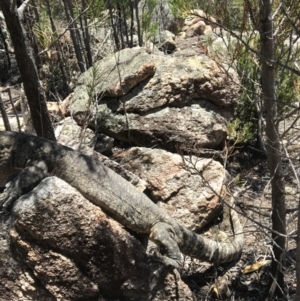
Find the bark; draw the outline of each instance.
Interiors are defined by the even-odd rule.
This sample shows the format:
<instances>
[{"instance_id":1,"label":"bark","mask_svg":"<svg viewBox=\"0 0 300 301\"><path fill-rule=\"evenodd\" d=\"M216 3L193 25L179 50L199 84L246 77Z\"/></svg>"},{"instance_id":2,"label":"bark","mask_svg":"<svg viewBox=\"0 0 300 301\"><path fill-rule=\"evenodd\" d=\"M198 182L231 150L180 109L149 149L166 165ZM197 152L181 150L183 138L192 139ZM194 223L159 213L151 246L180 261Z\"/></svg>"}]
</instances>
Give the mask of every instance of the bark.
<instances>
[{"instance_id":1,"label":"bark","mask_svg":"<svg viewBox=\"0 0 300 301\"><path fill-rule=\"evenodd\" d=\"M85 70L84 64L81 51L79 42L77 38L76 30L77 28L76 23L72 17L72 4L71 2L67 0L63 0L63 2L67 19L69 23L68 27L69 27L71 37L73 44L78 66L81 72L83 73Z\"/></svg>"},{"instance_id":2,"label":"bark","mask_svg":"<svg viewBox=\"0 0 300 301\"><path fill-rule=\"evenodd\" d=\"M299 216L300 204L300 200L299 202L298 218L298 222L297 229L298 229L297 234L297 239L296 244L297 242L296 253L296 276L297 284L295 300L300 300L300 220Z\"/></svg>"},{"instance_id":3,"label":"bark","mask_svg":"<svg viewBox=\"0 0 300 301\"><path fill-rule=\"evenodd\" d=\"M141 27L139 15L138 10L138 1L136 0L134 0L135 8L136 15L137 27L138 36L139 46L142 47L143 43L142 33L141 31Z\"/></svg>"},{"instance_id":4,"label":"bark","mask_svg":"<svg viewBox=\"0 0 300 301\"><path fill-rule=\"evenodd\" d=\"M68 75L65 66L64 61L61 54L62 54L62 52L59 41L56 44L56 50L58 58L59 65L62 77L64 93L65 91L67 95L64 96L66 96L70 94L71 93L71 89L68 83L70 77ZM47 9L47 13L50 21L51 27L53 32L57 32L57 30L54 21L53 22L52 12L49 0L47 0L46 3Z\"/></svg>"},{"instance_id":5,"label":"bark","mask_svg":"<svg viewBox=\"0 0 300 301\"><path fill-rule=\"evenodd\" d=\"M129 48L132 48L133 46L133 40L134 24L134 9L133 5L132 0L130 2L130 14L131 18L130 16L131 21L130 28L130 41Z\"/></svg>"},{"instance_id":6,"label":"bark","mask_svg":"<svg viewBox=\"0 0 300 301\"><path fill-rule=\"evenodd\" d=\"M0 27L0 36L3 42L3 44L5 49L5 53L7 58L8 68L9 70L11 67L11 63L9 53L8 45L6 41L5 36L2 29L1 24Z\"/></svg>"},{"instance_id":7,"label":"bark","mask_svg":"<svg viewBox=\"0 0 300 301\"><path fill-rule=\"evenodd\" d=\"M23 24L26 34L27 40L30 41L30 44L33 50L33 54L37 69L39 75L39 70L43 69L42 68L42 61L40 55L39 57L39 53L38 44L36 38L32 30L33 26L36 22L39 22L39 17L38 12L33 0L31 0L31 3L30 10L26 10L26 18L20 18L21 24Z\"/></svg>"},{"instance_id":8,"label":"bark","mask_svg":"<svg viewBox=\"0 0 300 301\"><path fill-rule=\"evenodd\" d=\"M0 91L0 112L3 120L4 126L6 131L11 131L11 129L8 117L5 110L4 104L2 99L2 95Z\"/></svg>"},{"instance_id":9,"label":"bark","mask_svg":"<svg viewBox=\"0 0 300 301\"><path fill-rule=\"evenodd\" d=\"M129 41L129 36L127 23L126 18L126 12L124 6L122 6L122 10L121 12L123 16L124 27L126 42L126 47L130 47L129 44L130 46Z\"/></svg>"},{"instance_id":10,"label":"bark","mask_svg":"<svg viewBox=\"0 0 300 301\"><path fill-rule=\"evenodd\" d=\"M108 4L108 8L110 17L111 23L113 29L113 33L116 47L116 50L119 51L120 49L120 45L117 31L116 26L114 22L114 18L113 9L111 3L111 1L108 1L107 4Z\"/></svg>"},{"instance_id":11,"label":"bark","mask_svg":"<svg viewBox=\"0 0 300 301\"><path fill-rule=\"evenodd\" d=\"M88 63L88 68L89 68L93 65L92 54L90 44L90 37L88 23L87 16L85 13L83 17L84 21L84 26L83 37L84 41L85 49L87 55ZM84 11L87 7L87 5L86 0L83 0L82 3L82 10Z\"/></svg>"},{"instance_id":12,"label":"bark","mask_svg":"<svg viewBox=\"0 0 300 301\"><path fill-rule=\"evenodd\" d=\"M82 8L79 17L80 31L78 28L76 29L77 37L79 41L80 48L82 49L82 54L84 58L85 62L86 69L90 68L89 67L89 63L88 62L87 53L85 47L85 45L83 45L85 33L84 35L84 23L82 13ZM83 42L82 40L83 37ZM81 35L80 33L81 31Z\"/></svg>"},{"instance_id":13,"label":"bark","mask_svg":"<svg viewBox=\"0 0 300 301\"><path fill-rule=\"evenodd\" d=\"M51 140L55 140L54 130L53 129L47 107L44 93L40 84L35 62L34 58L32 54L32 49L29 44L24 33L23 27L20 21L20 11L15 7L11 9L11 0L0 0L0 7L3 13L12 41L14 47L16 60L19 68L31 113L35 130L37 135ZM22 7L18 8L22 10Z\"/></svg>"},{"instance_id":14,"label":"bark","mask_svg":"<svg viewBox=\"0 0 300 301\"><path fill-rule=\"evenodd\" d=\"M21 126L18 114L13 101L11 93L11 90L8 86L7 90L7 94L8 92L10 102L13 109L14 113L15 116L17 121L18 127L19 132L21 132Z\"/></svg>"},{"instance_id":15,"label":"bark","mask_svg":"<svg viewBox=\"0 0 300 301\"><path fill-rule=\"evenodd\" d=\"M284 290L284 277L282 268L286 244L286 223L285 188L284 177L282 167L282 161L279 134L278 133L276 123L277 109L275 83L275 63L273 30L272 11L272 7L271 0L263 0L261 5L261 28L260 35L261 43L262 83L262 90L265 110L266 126L266 145L269 169L271 178L272 198L272 225L273 231L272 235L273 243L273 252L274 256L271 267L272 281L269 294L269 300L273 300L274 296L283 296Z\"/></svg>"},{"instance_id":16,"label":"bark","mask_svg":"<svg viewBox=\"0 0 300 301\"><path fill-rule=\"evenodd\" d=\"M122 20L121 7L117 2L117 9L118 23L120 36L121 44L121 49L124 49L125 47L123 34L122 27Z\"/></svg>"}]
</instances>

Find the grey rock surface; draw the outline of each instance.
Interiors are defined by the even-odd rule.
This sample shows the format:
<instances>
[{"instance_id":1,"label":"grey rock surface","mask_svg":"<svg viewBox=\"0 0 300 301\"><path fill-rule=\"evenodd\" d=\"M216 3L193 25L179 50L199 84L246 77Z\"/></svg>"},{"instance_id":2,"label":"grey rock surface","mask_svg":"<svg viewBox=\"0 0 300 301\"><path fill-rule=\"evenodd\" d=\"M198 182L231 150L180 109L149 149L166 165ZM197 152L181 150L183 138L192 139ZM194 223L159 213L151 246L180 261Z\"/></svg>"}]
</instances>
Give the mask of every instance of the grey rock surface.
<instances>
[{"instance_id":1,"label":"grey rock surface","mask_svg":"<svg viewBox=\"0 0 300 301\"><path fill-rule=\"evenodd\" d=\"M0 289L8 299L0 299L14 301L25 300L102 300L106 301L119 300L173 300L176 295L181 301L193 300L192 294L186 285L161 265L146 255L145 250L141 243L116 222L108 218L101 210L82 197L76 190L58 178L51 177L45 179L31 192L23 196L16 202L13 213L13 225L10 231L10 237L13 248L19 254L17 262L14 258L15 254L7 247L8 237L4 236L5 232L1 232L2 239L6 244L1 245L1 252L6 254L5 258L0 259L2 263L0 270L1 275L12 274L9 270L13 268L15 273L18 269L22 272L14 278L14 283L6 277L1 277Z\"/></svg>"},{"instance_id":2,"label":"grey rock surface","mask_svg":"<svg viewBox=\"0 0 300 301\"><path fill-rule=\"evenodd\" d=\"M97 66L100 73L107 77L95 86L93 97L97 96L97 102L91 102L89 97L88 88L93 80L90 69L79 78L79 86L75 89L71 107L71 112L78 123L82 124L88 121L91 126L106 134L122 141L130 142L136 145L149 147L158 146L174 152L177 146L183 145L191 149L195 147L216 148L222 144L226 136L226 126L239 95L238 76L232 69L218 66L213 60L203 54L184 58L184 60L179 56L167 56L148 53L145 48L132 48L123 50L99 62Z\"/></svg>"},{"instance_id":3,"label":"grey rock surface","mask_svg":"<svg viewBox=\"0 0 300 301\"><path fill-rule=\"evenodd\" d=\"M222 208L222 203L220 199L225 191L223 185L225 178L225 171L222 165L214 160L202 158L200 159L194 156L186 156L182 157L177 154L173 154L163 150L157 149L150 149L142 147L133 147L125 153L122 166L134 173L140 178L147 182L147 187L152 199L170 215L192 231L198 231L210 222L219 214Z\"/></svg>"}]
</instances>

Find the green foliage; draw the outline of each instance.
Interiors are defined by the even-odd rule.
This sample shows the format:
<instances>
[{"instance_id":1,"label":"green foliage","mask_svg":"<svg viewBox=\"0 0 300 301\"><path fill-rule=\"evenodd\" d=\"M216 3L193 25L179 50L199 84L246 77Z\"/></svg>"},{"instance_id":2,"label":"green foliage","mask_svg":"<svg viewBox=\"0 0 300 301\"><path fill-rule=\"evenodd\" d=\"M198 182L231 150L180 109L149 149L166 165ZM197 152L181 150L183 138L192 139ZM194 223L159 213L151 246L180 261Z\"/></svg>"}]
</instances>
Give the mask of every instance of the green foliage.
<instances>
[{"instance_id":1,"label":"green foliage","mask_svg":"<svg viewBox=\"0 0 300 301\"><path fill-rule=\"evenodd\" d=\"M57 37L57 33L52 30L50 25L47 21L42 19L39 23L35 23L32 29L37 41L39 44L43 49L47 49L56 39ZM48 58L51 58L51 52L49 49L47 52Z\"/></svg>"},{"instance_id":2,"label":"green foliage","mask_svg":"<svg viewBox=\"0 0 300 301\"><path fill-rule=\"evenodd\" d=\"M86 129L90 121L90 119L93 114L95 109L97 110L96 102L98 98L97 91L97 86L101 85L103 81L103 75L102 70L96 65L98 64L94 64L87 72L89 72L89 73L88 77L87 75L88 81L86 84L86 91L88 95L88 97L86 107L86 112L84 117L83 118L83 129ZM103 110L102 114L106 115L103 112L108 108L102 108ZM82 133L80 134L83 134L83 130Z\"/></svg>"},{"instance_id":3,"label":"green foliage","mask_svg":"<svg viewBox=\"0 0 300 301\"><path fill-rule=\"evenodd\" d=\"M245 0L217 0L213 1L199 0L197 1L193 1L189 5L190 8L199 8L209 15L213 16L217 19L219 23L223 24L225 27L231 30L238 30L245 27L242 25L245 24ZM184 2L184 0L175 0L175 2Z\"/></svg>"},{"instance_id":4,"label":"green foliage","mask_svg":"<svg viewBox=\"0 0 300 301\"><path fill-rule=\"evenodd\" d=\"M234 65L239 74L241 81L242 93L236 110L236 114L239 120L243 120L244 124L253 124L248 129L254 135L257 131L257 107L261 108L260 67L260 58L247 49L242 43L229 35L225 37L228 42L226 51L230 59L225 58L223 45L216 45L210 36L203 36L202 45L210 49L209 54L221 63L226 62ZM177 17L185 17L191 8L199 8L213 16L228 29L240 31L242 39L259 53L260 48L259 41L259 34L254 32L259 21L259 2L252 0L217 0L213 1L199 0L167 0L173 14ZM299 100L300 94L299 90L300 84L299 77L285 69L277 68L276 76L277 88L278 112L280 116L288 112L292 103ZM51 30L46 12L45 0L36 0L40 18L38 23L34 25L33 30L37 40L43 49L47 48L55 39L57 34ZM282 46L290 33L291 27L288 19L282 17L282 13L279 9L274 16L274 29L281 23L279 33L276 37L277 49L276 57L283 61L290 61L289 45ZM84 8L88 8L85 14L88 16L90 24L96 19L103 20L106 8L106 0L73 0L75 15L79 14ZM159 0L146 0L147 4L140 18L143 33L148 38L157 34L159 24L153 23L153 17ZM127 20L131 17L130 10L130 0L111 0L111 5L114 11L121 9L121 17ZM50 0L51 8L56 22L65 20L63 5L61 0ZM300 1L287 0L286 4L290 7L290 16L294 21L297 16L297 12L300 8ZM274 0L275 11L283 1ZM93 90L93 82L88 89ZM94 78L99 77L95 71ZM299 55L293 59L299 59ZM240 124L238 131L241 131ZM109 21L108 26L112 26Z\"/></svg>"},{"instance_id":5,"label":"green foliage","mask_svg":"<svg viewBox=\"0 0 300 301\"><path fill-rule=\"evenodd\" d=\"M104 0L87 0L86 2L88 7L89 7L88 11L86 13L91 20L93 20L100 17L105 9L105 4Z\"/></svg>"},{"instance_id":6,"label":"green foliage","mask_svg":"<svg viewBox=\"0 0 300 301\"><path fill-rule=\"evenodd\" d=\"M43 50L49 48L49 47L57 38L57 33L52 30L48 14L47 13L47 9L46 4L42 1L38 1L37 8L39 16L38 22L35 23L32 28L33 33L35 36L36 40ZM57 15L53 13L57 7L61 5L58 1L51 0L50 3L53 16L57 17ZM51 58L51 52L47 51L48 58Z\"/></svg>"},{"instance_id":7,"label":"green foliage","mask_svg":"<svg viewBox=\"0 0 300 301\"><path fill-rule=\"evenodd\" d=\"M146 36L147 39L156 35L159 26L158 25L158 24L153 23L152 19L154 14L155 14L155 9L158 2L157 0L151 0L147 1L147 7L143 9L142 14L140 17L141 21L141 27L143 32Z\"/></svg>"},{"instance_id":8,"label":"green foliage","mask_svg":"<svg viewBox=\"0 0 300 301\"><path fill-rule=\"evenodd\" d=\"M299 77L288 70L287 69L283 69L277 72L277 76L278 87L277 92L277 105L279 117L287 113L291 109L291 105L296 102L299 102L300 98L300 81Z\"/></svg>"},{"instance_id":9,"label":"green foliage","mask_svg":"<svg viewBox=\"0 0 300 301\"><path fill-rule=\"evenodd\" d=\"M101 84L103 80L103 74L101 69L96 65L98 64L94 64L89 70L90 76L91 79L89 83L86 84L86 87L89 98L88 101L88 108L91 108L92 103L93 105L93 100L97 97L96 92L96 87L100 85L102 85Z\"/></svg>"},{"instance_id":10,"label":"green foliage","mask_svg":"<svg viewBox=\"0 0 300 301\"><path fill-rule=\"evenodd\" d=\"M231 0L223 1L225 0L221 1L217 1L219 2L219 8L220 16L222 16L222 23L226 25L229 29L234 30L238 30L243 29L245 22L244 17L245 19L245 7L244 9L245 1L243 0ZM225 5L225 10L224 8Z\"/></svg>"},{"instance_id":11,"label":"green foliage","mask_svg":"<svg viewBox=\"0 0 300 301\"><path fill-rule=\"evenodd\" d=\"M262 99L260 81L260 62L256 55L247 50L244 46L238 43L236 47L240 47L237 52L236 61L236 68L239 74L241 80L242 90L241 96L236 110L236 114L240 120L242 120L246 123L253 123L251 128L254 135L257 131L257 124L258 120L257 111L257 106L261 109ZM299 101L300 97L300 78L285 68L277 66L276 71L277 90L276 91L277 101L278 117L281 117L290 111L293 103ZM246 42L254 49L259 49L258 36ZM287 60L286 56L282 57L283 61ZM285 53L288 53L285 48Z\"/></svg>"},{"instance_id":12,"label":"green foliage","mask_svg":"<svg viewBox=\"0 0 300 301\"><path fill-rule=\"evenodd\" d=\"M234 145L247 142L253 138L253 133L252 126L253 126L251 122L243 122L239 119L238 118L228 123L227 126L228 137L229 139L234 141Z\"/></svg>"},{"instance_id":13,"label":"green foliage","mask_svg":"<svg viewBox=\"0 0 300 301\"><path fill-rule=\"evenodd\" d=\"M246 182L241 176L241 174L237 174L234 178L232 182L232 184L239 186L241 186L245 184Z\"/></svg>"},{"instance_id":14,"label":"green foliage","mask_svg":"<svg viewBox=\"0 0 300 301\"><path fill-rule=\"evenodd\" d=\"M61 0L49 0L49 1L51 8L52 14L54 19L61 20L61 21L65 19L63 4ZM47 12L45 0L37 0L36 3L36 7L39 13L40 17L44 18L45 20L46 14L46 10Z\"/></svg>"},{"instance_id":15,"label":"green foliage","mask_svg":"<svg viewBox=\"0 0 300 301\"><path fill-rule=\"evenodd\" d=\"M287 69L282 67L277 67L276 74L276 81L277 89L276 93L277 99L277 107L279 116L286 114L291 109L291 105L296 102L299 102L300 98L300 77ZM281 58L279 59L284 62L291 61L295 62L299 61L300 57L300 53L294 45L294 49L290 49L290 45L284 45L279 48L278 46L276 56Z\"/></svg>"},{"instance_id":16,"label":"green foliage","mask_svg":"<svg viewBox=\"0 0 300 301\"><path fill-rule=\"evenodd\" d=\"M188 14L188 13L191 9L193 7L191 1L181 0L168 0L169 6L170 4L171 11L175 17L185 18Z\"/></svg>"},{"instance_id":17,"label":"green foliage","mask_svg":"<svg viewBox=\"0 0 300 301\"><path fill-rule=\"evenodd\" d=\"M53 99L53 94L54 96L57 92L63 95L63 88L61 85L61 80L62 76L61 71L58 64L56 62L52 62L50 61L48 65L48 68L44 67L47 70L44 70L45 74L45 78L43 82L45 92L48 100Z\"/></svg>"},{"instance_id":18,"label":"green foliage","mask_svg":"<svg viewBox=\"0 0 300 301\"><path fill-rule=\"evenodd\" d=\"M146 32L150 29L151 23L151 14L147 12L149 11L147 10L145 11L144 12L141 17L141 26L144 32Z\"/></svg>"},{"instance_id":19,"label":"green foliage","mask_svg":"<svg viewBox=\"0 0 300 301\"><path fill-rule=\"evenodd\" d=\"M213 43L207 36L203 41L203 45L209 48L209 54L221 63L225 62L231 64L233 64L239 75L241 82L241 95L236 110L236 115L239 120L243 120L254 137L258 129L258 109L263 113L261 88L260 57L243 44L245 43L258 53L260 52L260 39L259 32L254 30L258 28L259 18L259 3L251 0L247 1L237 0L224 0L214 1L214 4L203 0L199 2L199 6L206 12L216 17L218 21L230 30L237 30L244 42L242 42L235 38L230 38L230 33L224 36L228 44L226 48L227 56L223 55L225 47L222 43L220 45ZM294 102L299 101L300 95L300 78L285 68L277 66L276 71L277 97L278 117L281 117L291 110L291 106ZM299 61L300 55L295 49L291 51L291 45L287 45L288 38L291 33L291 26L287 18L283 18L282 12L279 8L274 16L274 29L278 31L276 38L276 58L283 62ZM295 8L300 9L300 3L289 1L290 6ZM274 11L282 3L279 0L274 2ZM295 10L291 10L291 17L296 18L295 14ZM237 130L241 131L240 124Z\"/></svg>"},{"instance_id":20,"label":"green foliage","mask_svg":"<svg viewBox=\"0 0 300 301\"><path fill-rule=\"evenodd\" d=\"M159 26L158 24L153 24L149 27L148 31L147 38L153 37L157 34Z\"/></svg>"},{"instance_id":21,"label":"green foliage","mask_svg":"<svg viewBox=\"0 0 300 301\"><path fill-rule=\"evenodd\" d=\"M259 63L257 57L245 48L246 47L239 42L236 45L236 50L237 54L236 59L236 68L239 74L241 82L242 90L241 96L236 109L236 114L240 120L243 120L245 124L252 124L251 128L253 136L257 131L258 118L257 113L257 106L260 106L261 97L260 80L260 68ZM254 48L258 48L258 37L254 37L253 39L248 39L248 43Z\"/></svg>"}]
</instances>

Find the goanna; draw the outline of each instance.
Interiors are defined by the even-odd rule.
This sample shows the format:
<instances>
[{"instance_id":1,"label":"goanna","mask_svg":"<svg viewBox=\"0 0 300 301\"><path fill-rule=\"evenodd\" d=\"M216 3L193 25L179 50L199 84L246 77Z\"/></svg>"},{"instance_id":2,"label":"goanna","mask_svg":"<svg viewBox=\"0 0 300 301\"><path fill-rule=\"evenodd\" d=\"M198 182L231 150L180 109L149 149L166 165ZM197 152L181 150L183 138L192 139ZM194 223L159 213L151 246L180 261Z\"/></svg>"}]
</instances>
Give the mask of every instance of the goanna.
<instances>
[{"instance_id":1,"label":"goanna","mask_svg":"<svg viewBox=\"0 0 300 301\"><path fill-rule=\"evenodd\" d=\"M0 199L0 210L7 210L11 208L15 200L23 194L28 192L38 185L41 180L48 176L57 176L75 188L87 199L104 210L114 219L129 229L138 233L146 233L153 242L157 244L161 252L172 266L177 267L181 259L181 253L191 256L200 260L215 263L229 262L238 259L241 254L243 245L243 230L235 210L230 210L235 238L228 242L219 242L205 238L185 228L156 205L144 194L116 173L100 163L81 153L51 141L22 133L0 131L0 179L5 178L14 171L20 170L19 174L8 184Z\"/></svg>"}]
</instances>

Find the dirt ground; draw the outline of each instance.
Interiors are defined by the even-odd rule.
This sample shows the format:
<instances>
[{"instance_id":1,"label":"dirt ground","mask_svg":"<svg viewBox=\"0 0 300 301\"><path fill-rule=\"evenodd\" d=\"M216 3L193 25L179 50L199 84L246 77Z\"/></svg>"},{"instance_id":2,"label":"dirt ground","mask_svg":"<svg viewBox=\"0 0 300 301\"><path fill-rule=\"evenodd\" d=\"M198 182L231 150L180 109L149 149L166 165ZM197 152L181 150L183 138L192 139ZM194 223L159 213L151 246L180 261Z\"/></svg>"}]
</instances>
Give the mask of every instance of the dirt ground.
<instances>
[{"instance_id":1,"label":"dirt ground","mask_svg":"<svg viewBox=\"0 0 300 301\"><path fill-rule=\"evenodd\" d=\"M233 189L238 189L242 187L247 187L245 192L236 200L236 209L240 216L241 221L244 227L244 248L241 260L223 274L223 266L208 268L206 264L196 263L186 274L186 282L193 283L191 287L197 296L198 300L229 300L252 301L266 300L270 278L269 270L272 257L271 220L271 189L266 158L256 153L251 149L246 147L239 150L238 154L229 161L228 169L229 173L236 181ZM293 300L296 288L296 277L295 272L296 252L297 216L299 200L299 188L295 174L299 177L299 155L300 146L296 139L300 133L300 129L295 126L282 141L291 160L285 155L283 161L286 185L286 204L288 212L287 217L287 230L288 236L284 269L286 288L285 294L286 298L281 300ZM281 130L288 128L286 124L281 126ZM248 266L248 274L244 269ZM288 122L289 126L293 119Z\"/></svg>"}]
</instances>

